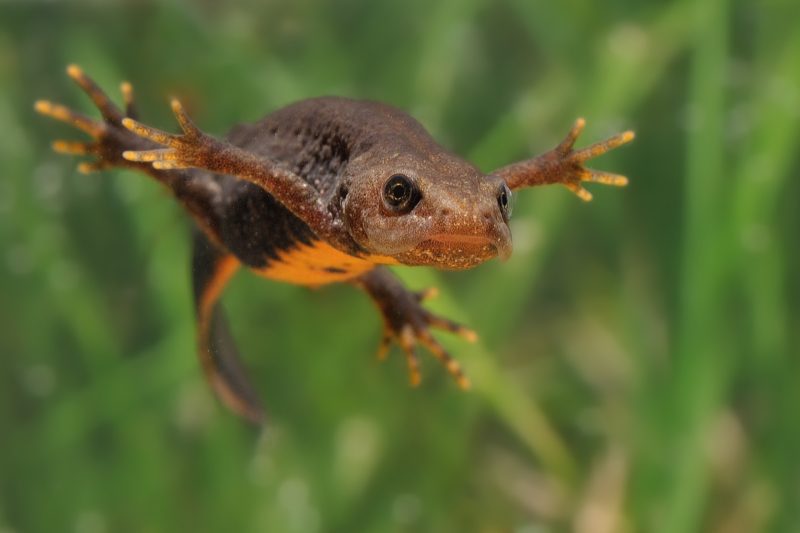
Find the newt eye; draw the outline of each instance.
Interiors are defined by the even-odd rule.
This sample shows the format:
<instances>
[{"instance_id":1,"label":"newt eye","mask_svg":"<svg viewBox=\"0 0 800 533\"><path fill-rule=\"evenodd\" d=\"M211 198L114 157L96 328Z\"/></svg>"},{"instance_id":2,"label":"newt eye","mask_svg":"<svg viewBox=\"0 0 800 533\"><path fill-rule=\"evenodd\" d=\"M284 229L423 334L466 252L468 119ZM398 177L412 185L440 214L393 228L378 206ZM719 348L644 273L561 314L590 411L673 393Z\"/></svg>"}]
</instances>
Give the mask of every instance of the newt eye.
<instances>
[{"instance_id":1,"label":"newt eye","mask_svg":"<svg viewBox=\"0 0 800 533\"><path fill-rule=\"evenodd\" d=\"M503 183L498 194L497 201L504 219L506 222L510 219L512 211L512 193L508 186L504 183Z\"/></svg>"},{"instance_id":2,"label":"newt eye","mask_svg":"<svg viewBox=\"0 0 800 533\"><path fill-rule=\"evenodd\" d=\"M384 202L389 209L394 212L400 214L406 213L412 210L419 201L421 196L417 188L411 179L401 174L395 174L385 184L383 190L383 196Z\"/></svg>"}]
</instances>

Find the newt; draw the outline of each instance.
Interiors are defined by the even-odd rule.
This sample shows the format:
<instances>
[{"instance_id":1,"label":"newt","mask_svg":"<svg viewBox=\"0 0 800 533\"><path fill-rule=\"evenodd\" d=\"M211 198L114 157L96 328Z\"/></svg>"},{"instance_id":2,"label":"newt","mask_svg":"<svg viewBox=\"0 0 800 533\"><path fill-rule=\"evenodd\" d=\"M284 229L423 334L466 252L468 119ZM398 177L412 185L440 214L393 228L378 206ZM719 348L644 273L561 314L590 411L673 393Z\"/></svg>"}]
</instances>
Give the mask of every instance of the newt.
<instances>
[{"instance_id":1,"label":"newt","mask_svg":"<svg viewBox=\"0 0 800 533\"><path fill-rule=\"evenodd\" d=\"M253 123L236 125L222 139L209 135L196 126L176 98L170 103L182 133L171 134L139 122L131 84L122 83L123 110L78 66L70 65L66 72L89 97L102 116L100 121L46 100L36 101L35 111L71 125L89 135L91 141L54 141L52 147L58 153L94 156L77 167L82 173L122 167L145 173L166 187L194 221L192 269L199 360L208 382L222 402L238 414L255 423L263 422L265 413L255 388L251 385L230 334L219 300L228 281L242 267L271 280L312 287L342 282L363 289L379 308L384 325L378 356L385 357L393 342L405 353L411 385L420 384L418 349L421 345L438 358L462 389L471 386L460 365L431 334L437 328L475 342L475 331L426 310L422 303L436 291L410 291L393 275L386 265L427 266L451 270L468 269L496 257L507 259L512 253L510 222L513 194L522 189L547 184L562 184L587 202L592 196L583 186L586 181L622 187L628 183L624 176L586 168L585 162L633 140L631 130L578 150L573 147L586 122L579 118L561 143L544 154L486 173L439 145L421 124L403 111L383 103L336 97L311 98L286 106Z\"/></svg>"}]
</instances>

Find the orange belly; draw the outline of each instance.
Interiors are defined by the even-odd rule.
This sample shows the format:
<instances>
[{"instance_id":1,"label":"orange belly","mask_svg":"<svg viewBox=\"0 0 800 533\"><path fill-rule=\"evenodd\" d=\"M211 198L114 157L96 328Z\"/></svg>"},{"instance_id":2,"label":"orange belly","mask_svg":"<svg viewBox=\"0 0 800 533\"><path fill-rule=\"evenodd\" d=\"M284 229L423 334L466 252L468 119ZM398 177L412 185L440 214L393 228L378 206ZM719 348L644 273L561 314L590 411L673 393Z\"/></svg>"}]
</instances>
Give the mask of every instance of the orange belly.
<instances>
[{"instance_id":1,"label":"orange belly","mask_svg":"<svg viewBox=\"0 0 800 533\"><path fill-rule=\"evenodd\" d=\"M345 281L356 277L370 270L379 264L385 264L396 263L392 258L380 256L354 257L336 249L328 244L321 241L315 241L311 245L299 244L291 249L282 251L277 259L271 259L267 267L253 270L260 275L270 279L299 285L316 286Z\"/></svg>"}]
</instances>

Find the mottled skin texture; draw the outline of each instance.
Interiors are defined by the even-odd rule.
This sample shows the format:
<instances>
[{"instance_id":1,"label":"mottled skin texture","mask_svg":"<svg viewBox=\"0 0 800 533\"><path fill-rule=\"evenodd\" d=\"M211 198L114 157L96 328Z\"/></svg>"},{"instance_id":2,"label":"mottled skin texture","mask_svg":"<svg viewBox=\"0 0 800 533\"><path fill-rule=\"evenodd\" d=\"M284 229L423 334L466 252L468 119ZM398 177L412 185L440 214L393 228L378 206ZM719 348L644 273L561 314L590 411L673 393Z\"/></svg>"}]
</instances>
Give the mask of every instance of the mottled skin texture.
<instances>
[{"instance_id":1,"label":"mottled skin texture","mask_svg":"<svg viewBox=\"0 0 800 533\"><path fill-rule=\"evenodd\" d=\"M227 282L242 265L265 277L310 286L346 281L367 291L381 312L385 326L379 354L385 356L392 341L399 343L408 361L411 384L420 383L416 345L421 344L442 362L463 389L470 386L460 367L431 335L430 328L439 328L475 340L474 332L429 312L420 304L436 291L409 292L382 264L424 265L447 269L467 269L497 256L508 258L512 252L509 226L511 191L549 183L562 183L585 200L592 198L581 184L584 180L624 186L625 177L584 168L583 162L633 139L630 131L578 151L571 148L584 123L580 119L560 146L538 157L513 164L487 174L437 144L419 123L402 111L380 103L328 97L305 100L273 112L258 122L236 126L222 141L204 133L192 123L177 100L171 104L183 133L175 136L137 122L131 86L123 83L124 112L115 106L101 89L75 65L66 71L83 88L103 115L102 123L45 100L35 103L38 112L73 125L93 137L91 142L56 141L52 146L61 153L95 155L95 161L78 166L83 172L118 167L141 170L166 186L196 222L192 268L198 328L198 354L207 379L224 403L248 419L260 423L265 415L242 366L218 301Z\"/></svg>"}]
</instances>

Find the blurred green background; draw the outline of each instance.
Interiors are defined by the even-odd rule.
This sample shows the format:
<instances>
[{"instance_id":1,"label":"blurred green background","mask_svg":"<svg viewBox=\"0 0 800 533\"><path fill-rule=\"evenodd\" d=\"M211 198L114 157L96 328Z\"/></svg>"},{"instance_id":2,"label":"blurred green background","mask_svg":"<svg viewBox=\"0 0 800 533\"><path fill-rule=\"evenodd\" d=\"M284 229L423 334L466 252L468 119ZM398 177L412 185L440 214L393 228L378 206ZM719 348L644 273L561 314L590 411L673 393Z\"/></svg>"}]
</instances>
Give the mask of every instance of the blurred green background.
<instances>
[{"instance_id":1,"label":"blurred green background","mask_svg":"<svg viewBox=\"0 0 800 533\"><path fill-rule=\"evenodd\" d=\"M800 5L795 0L612 2L505 0L370 2L132 2L127 3L5 2L0 9L0 532L515 532L713 532L800 531L800 251L800 158ZM265 434L258 434L220 407L205 385L195 357L188 260L188 219L156 183L127 171L81 176L74 160L49 151L51 139L76 137L69 128L33 114L33 99L47 98L90 111L87 100L63 73L66 63L77 62L113 95L123 78L134 83L143 120L173 130L166 96L180 95L202 127L217 134L297 99L324 94L380 99L408 109L446 145L487 170L553 147L578 115L589 121L581 146L623 129L637 130L636 142L592 163L594 167L629 175L627 189L592 188L596 200L586 205L559 186L519 194L513 224L515 257L460 273L397 269L413 289L437 285L443 293L430 307L477 328L482 340L475 346L441 335L476 384L472 393L461 393L434 359L425 355L423 386L412 391L398 351L383 365L373 359L380 333L380 319L363 293L346 286L310 291L239 274L224 299L233 327L272 418Z\"/></svg>"}]
</instances>

